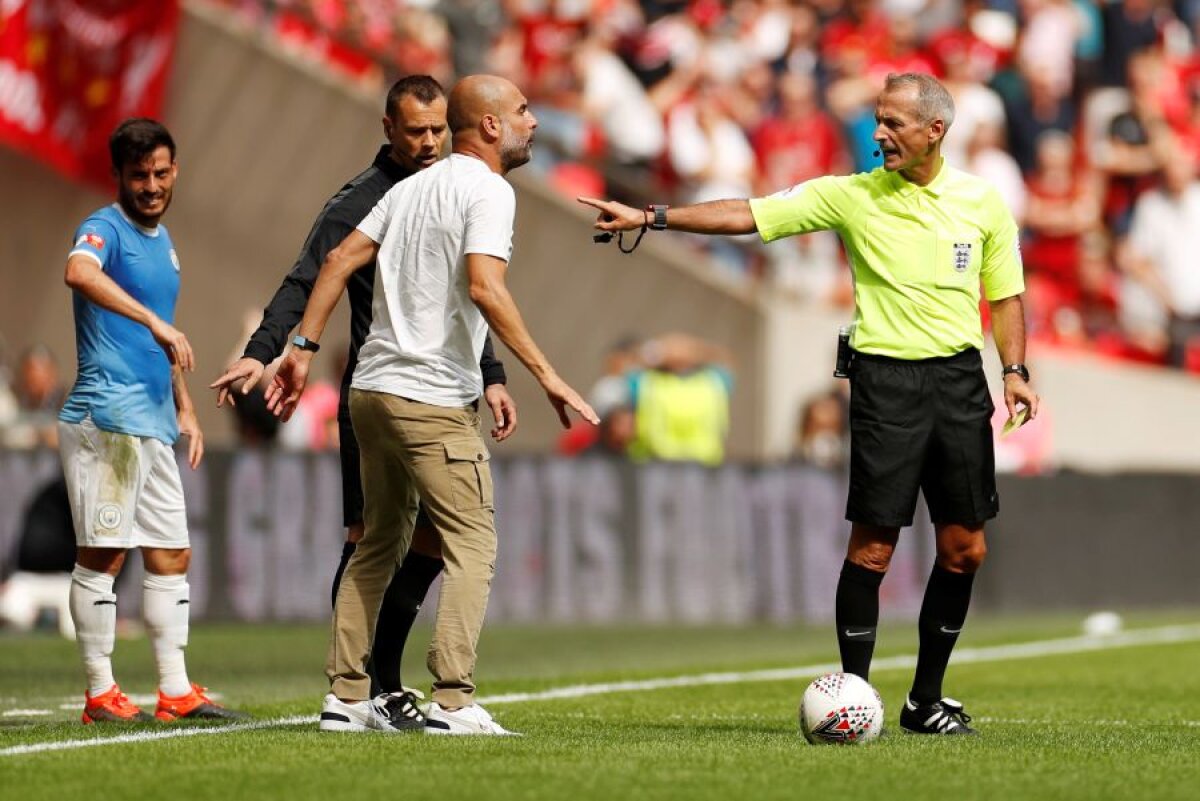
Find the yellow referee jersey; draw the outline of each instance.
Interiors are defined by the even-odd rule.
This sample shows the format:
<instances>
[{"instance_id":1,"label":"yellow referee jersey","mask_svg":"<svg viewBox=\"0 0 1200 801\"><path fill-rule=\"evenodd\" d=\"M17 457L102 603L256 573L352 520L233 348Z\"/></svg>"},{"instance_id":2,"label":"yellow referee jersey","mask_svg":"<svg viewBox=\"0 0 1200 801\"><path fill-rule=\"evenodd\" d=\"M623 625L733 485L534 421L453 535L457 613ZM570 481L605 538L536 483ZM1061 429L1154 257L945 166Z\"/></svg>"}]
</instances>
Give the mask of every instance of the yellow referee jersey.
<instances>
[{"instance_id":1,"label":"yellow referee jersey","mask_svg":"<svg viewBox=\"0 0 1200 801\"><path fill-rule=\"evenodd\" d=\"M910 360L953 355L969 347L982 348L983 338L979 307L981 281L986 299L995 301L1023 293L1024 284L1017 225L996 190L982 179L943 164L931 184L922 187L880 167L869 173L817 178L778 193L749 201L752 213L763 242L819 230L834 230L839 234L849 257L855 284L855 325L851 345L859 351Z\"/></svg>"}]
</instances>

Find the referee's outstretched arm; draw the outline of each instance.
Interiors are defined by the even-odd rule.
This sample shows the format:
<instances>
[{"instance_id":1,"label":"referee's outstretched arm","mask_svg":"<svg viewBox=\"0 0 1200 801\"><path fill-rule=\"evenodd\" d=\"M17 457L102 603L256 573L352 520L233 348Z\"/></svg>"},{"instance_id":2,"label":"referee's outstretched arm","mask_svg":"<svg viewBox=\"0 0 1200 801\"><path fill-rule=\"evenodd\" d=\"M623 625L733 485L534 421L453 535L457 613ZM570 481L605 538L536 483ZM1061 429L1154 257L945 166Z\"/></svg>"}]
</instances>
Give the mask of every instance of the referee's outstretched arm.
<instances>
[{"instance_id":1,"label":"referee's outstretched arm","mask_svg":"<svg viewBox=\"0 0 1200 801\"><path fill-rule=\"evenodd\" d=\"M610 233L648 228L669 229L702 234L737 235L754 233L758 230L747 199L725 199L678 207L659 206L660 211L656 222L655 207L636 209L618 202L582 197L578 197L579 202L598 209L600 213L594 225L597 230Z\"/></svg>"}]
</instances>

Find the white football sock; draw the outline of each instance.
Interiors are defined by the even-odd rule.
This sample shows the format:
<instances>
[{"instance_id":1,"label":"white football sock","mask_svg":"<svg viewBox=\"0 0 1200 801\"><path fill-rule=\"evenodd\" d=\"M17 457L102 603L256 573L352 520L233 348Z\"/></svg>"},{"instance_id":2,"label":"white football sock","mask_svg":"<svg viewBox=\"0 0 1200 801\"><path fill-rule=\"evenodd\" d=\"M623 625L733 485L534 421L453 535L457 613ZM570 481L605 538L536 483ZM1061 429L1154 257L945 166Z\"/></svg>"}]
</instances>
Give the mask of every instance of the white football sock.
<instances>
[{"instance_id":1,"label":"white football sock","mask_svg":"<svg viewBox=\"0 0 1200 801\"><path fill-rule=\"evenodd\" d=\"M115 683L112 671L111 658L115 640L116 616L116 597L113 593L114 576L90 570L77 564L73 569L69 595L69 608L76 631L76 636L87 678L89 695L94 697L108 691Z\"/></svg>"},{"instance_id":2,"label":"white football sock","mask_svg":"<svg viewBox=\"0 0 1200 801\"><path fill-rule=\"evenodd\" d=\"M143 613L145 625L153 646L159 674L159 689L167 697L178 697L186 695L192 690L185 666L184 650L188 642L189 610L189 588L185 575L158 575L147 572L144 580Z\"/></svg>"}]
</instances>

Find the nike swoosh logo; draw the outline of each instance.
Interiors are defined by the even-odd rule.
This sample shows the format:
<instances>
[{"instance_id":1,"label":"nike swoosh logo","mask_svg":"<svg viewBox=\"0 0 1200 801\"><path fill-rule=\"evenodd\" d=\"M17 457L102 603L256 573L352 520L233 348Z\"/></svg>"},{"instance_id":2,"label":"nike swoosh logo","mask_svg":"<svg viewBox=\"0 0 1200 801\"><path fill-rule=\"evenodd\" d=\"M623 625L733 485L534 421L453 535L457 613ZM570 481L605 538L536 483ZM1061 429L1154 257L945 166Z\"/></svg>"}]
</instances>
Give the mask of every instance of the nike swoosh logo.
<instances>
[{"instance_id":1,"label":"nike swoosh logo","mask_svg":"<svg viewBox=\"0 0 1200 801\"><path fill-rule=\"evenodd\" d=\"M857 637L864 636L868 635L872 633L870 630L857 632L853 632L847 629L843 631L845 637Z\"/></svg>"},{"instance_id":2,"label":"nike swoosh logo","mask_svg":"<svg viewBox=\"0 0 1200 801\"><path fill-rule=\"evenodd\" d=\"M182 599L177 601L177 605L189 605L189 600L185 599Z\"/></svg>"},{"instance_id":3,"label":"nike swoosh logo","mask_svg":"<svg viewBox=\"0 0 1200 801\"><path fill-rule=\"evenodd\" d=\"M108 600L98 600L93 602L93 605L116 605L116 601Z\"/></svg>"},{"instance_id":4,"label":"nike swoosh logo","mask_svg":"<svg viewBox=\"0 0 1200 801\"><path fill-rule=\"evenodd\" d=\"M957 629L950 629L942 625L939 630L941 633L948 634L956 634L961 633L962 629L961 627Z\"/></svg>"}]
</instances>

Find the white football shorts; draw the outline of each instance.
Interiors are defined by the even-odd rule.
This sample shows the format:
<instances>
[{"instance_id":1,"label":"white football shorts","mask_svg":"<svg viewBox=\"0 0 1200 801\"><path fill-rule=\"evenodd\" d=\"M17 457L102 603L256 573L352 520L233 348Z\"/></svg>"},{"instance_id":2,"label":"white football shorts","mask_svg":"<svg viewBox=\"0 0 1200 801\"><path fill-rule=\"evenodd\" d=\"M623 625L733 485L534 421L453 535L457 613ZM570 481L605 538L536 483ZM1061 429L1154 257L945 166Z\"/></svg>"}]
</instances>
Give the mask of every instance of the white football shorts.
<instances>
[{"instance_id":1,"label":"white football shorts","mask_svg":"<svg viewBox=\"0 0 1200 801\"><path fill-rule=\"evenodd\" d=\"M89 417L79 424L59 421L59 445L78 546L126 549L137 547L180 549L189 548L185 502L178 468L172 449L160 440L104 431L97 428Z\"/></svg>"}]
</instances>

